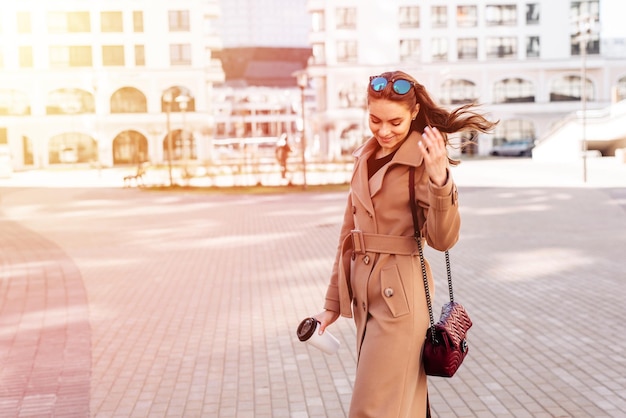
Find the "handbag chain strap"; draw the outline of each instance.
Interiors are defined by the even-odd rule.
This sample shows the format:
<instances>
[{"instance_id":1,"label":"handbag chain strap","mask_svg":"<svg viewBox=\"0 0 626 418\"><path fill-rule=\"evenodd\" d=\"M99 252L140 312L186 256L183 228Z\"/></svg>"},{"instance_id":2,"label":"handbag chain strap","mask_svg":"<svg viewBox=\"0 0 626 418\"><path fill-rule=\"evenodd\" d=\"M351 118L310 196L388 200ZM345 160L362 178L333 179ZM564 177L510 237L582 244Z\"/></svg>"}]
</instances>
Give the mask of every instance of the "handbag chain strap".
<instances>
[{"instance_id":1,"label":"handbag chain strap","mask_svg":"<svg viewBox=\"0 0 626 418\"><path fill-rule=\"evenodd\" d=\"M428 282L427 275L423 253L422 242L422 236L417 215L417 206L415 196L415 167L410 167L409 174L409 186L410 204L412 213L414 229L414 236L417 242L424 285L429 316L431 332L431 337L435 343L435 325L433 311ZM451 271L451 266L449 253L446 249L445 254L447 277L450 302L454 302Z\"/></svg>"}]
</instances>

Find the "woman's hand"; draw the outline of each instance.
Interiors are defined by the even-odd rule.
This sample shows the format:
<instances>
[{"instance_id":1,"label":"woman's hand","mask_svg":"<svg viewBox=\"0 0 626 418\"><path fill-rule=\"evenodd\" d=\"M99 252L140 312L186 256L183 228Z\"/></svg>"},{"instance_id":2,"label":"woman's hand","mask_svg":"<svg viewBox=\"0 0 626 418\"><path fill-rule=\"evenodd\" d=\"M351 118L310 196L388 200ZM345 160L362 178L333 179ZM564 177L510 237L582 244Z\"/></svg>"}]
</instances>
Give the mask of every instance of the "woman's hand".
<instances>
[{"instance_id":1,"label":"woman's hand","mask_svg":"<svg viewBox=\"0 0 626 418\"><path fill-rule=\"evenodd\" d=\"M325 328L335 322L339 318L339 313L327 310L321 312L314 316L320 323L320 335L325 331Z\"/></svg>"},{"instance_id":2,"label":"woman's hand","mask_svg":"<svg viewBox=\"0 0 626 418\"><path fill-rule=\"evenodd\" d=\"M448 156L444 138L437 128L426 127L422 136L422 140L418 142L418 146L421 150L423 154L426 172L433 183L438 186L443 186L447 180Z\"/></svg>"}]
</instances>

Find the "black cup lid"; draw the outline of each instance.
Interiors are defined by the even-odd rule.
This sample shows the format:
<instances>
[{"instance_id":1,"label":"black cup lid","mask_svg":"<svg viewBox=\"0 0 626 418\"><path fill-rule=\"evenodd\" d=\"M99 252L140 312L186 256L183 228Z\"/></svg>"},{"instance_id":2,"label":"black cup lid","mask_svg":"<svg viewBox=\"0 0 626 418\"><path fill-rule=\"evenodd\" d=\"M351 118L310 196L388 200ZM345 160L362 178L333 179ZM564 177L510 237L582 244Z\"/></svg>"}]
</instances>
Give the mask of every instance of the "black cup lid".
<instances>
[{"instance_id":1,"label":"black cup lid","mask_svg":"<svg viewBox=\"0 0 626 418\"><path fill-rule=\"evenodd\" d=\"M314 333L317 326L318 321L314 318L310 317L312 318L307 318L302 321L299 325L297 330L297 334L300 341L307 341Z\"/></svg>"}]
</instances>

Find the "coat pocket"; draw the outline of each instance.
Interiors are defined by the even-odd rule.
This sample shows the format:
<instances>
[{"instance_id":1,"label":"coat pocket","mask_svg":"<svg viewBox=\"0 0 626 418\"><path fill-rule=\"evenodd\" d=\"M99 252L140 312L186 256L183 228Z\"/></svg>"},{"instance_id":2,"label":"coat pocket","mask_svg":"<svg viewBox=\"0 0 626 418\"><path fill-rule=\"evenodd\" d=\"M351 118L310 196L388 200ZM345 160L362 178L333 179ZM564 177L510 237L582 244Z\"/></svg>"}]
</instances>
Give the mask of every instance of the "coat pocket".
<instances>
[{"instance_id":1,"label":"coat pocket","mask_svg":"<svg viewBox=\"0 0 626 418\"><path fill-rule=\"evenodd\" d=\"M381 287L382 297L389 309L393 317L399 317L408 314L410 311L403 283L397 265L393 265L385 268L381 271Z\"/></svg>"}]
</instances>

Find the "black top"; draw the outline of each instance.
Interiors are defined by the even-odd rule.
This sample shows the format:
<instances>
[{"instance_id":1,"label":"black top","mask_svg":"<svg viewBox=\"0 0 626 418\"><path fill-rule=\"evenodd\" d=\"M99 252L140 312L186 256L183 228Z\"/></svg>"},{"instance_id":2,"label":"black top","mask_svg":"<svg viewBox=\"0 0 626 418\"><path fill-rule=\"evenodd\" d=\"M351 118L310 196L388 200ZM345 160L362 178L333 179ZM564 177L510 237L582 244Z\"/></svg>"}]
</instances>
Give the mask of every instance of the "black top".
<instances>
[{"instance_id":1,"label":"black top","mask_svg":"<svg viewBox=\"0 0 626 418\"><path fill-rule=\"evenodd\" d=\"M369 158L367 162L368 168L368 179L372 177L377 171L390 161L391 161L397 150L397 149L391 153L381 158L377 159L375 157L375 153Z\"/></svg>"}]
</instances>

